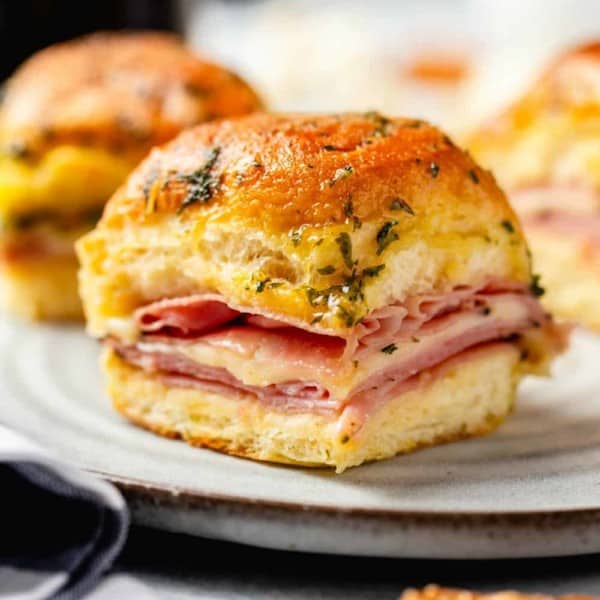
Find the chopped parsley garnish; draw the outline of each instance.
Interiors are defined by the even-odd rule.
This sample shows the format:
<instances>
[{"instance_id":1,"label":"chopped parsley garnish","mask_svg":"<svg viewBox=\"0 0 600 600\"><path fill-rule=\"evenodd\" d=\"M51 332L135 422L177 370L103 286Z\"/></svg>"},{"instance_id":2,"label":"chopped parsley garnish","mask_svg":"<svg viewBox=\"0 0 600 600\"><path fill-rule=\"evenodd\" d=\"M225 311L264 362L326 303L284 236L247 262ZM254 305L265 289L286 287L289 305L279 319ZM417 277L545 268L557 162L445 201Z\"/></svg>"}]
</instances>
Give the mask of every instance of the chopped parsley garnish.
<instances>
[{"instance_id":1,"label":"chopped parsley garnish","mask_svg":"<svg viewBox=\"0 0 600 600\"><path fill-rule=\"evenodd\" d=\"M343 258L344 262L349 269L353 268L352 248L352 244L350 236L347 232L343 232L334 240L338 245Z\"/></svg>"},{"instance_id":2,"label":"chopped parsley garnish","mask_svg":"<svg viewBox=\"0 0 600 600\"><path fill-rule=\"evenodd\" d=\"M393 242L399 239L398 234L392 228L399 223L396 220L385 222L376 235L377 247L377 256L381 255L387 246Z\"/></svg>"},{"instance_id":3,"label":"chopped parsley garnish","mask_svg":"<svg viewBox=\"0 0 600 600\"><path fill-rule=\"evenodd\" d=\"M476 171L474 171L476 170L472 168L468 170L468 173L470 177L475 184L479 184L480 181Z\"/></svg>"},{"instance_id":4,"label":"chopped parsley garnish","mask_svg":"<svg viewBox=\"0 0 600 600\"><path fill-rule=\"evenodd\" d=\"M274 289L279 287L283 285L283 281L273 281L269 278L265 279L257 282L255 289L257 293L262 293L265 289L269 288L270 289Z\"/></svg>"},{"instance_id":5,"label":"chopped parsley garnish","mask_svg":"<svg viewBox=\"0 0 600 600\"><path fill-rule=\"evenodd\" d=\"M292 230L289 235L292 242L294 246L298 246L301 242L302 238L302 232L299 230Z\"/></svg>"},{"instance_id":6,"label":"chopped parsley garnish","mask_svg":"<svg viewBox=\"0 0 600 600\"><path fill-rule=\"evenodd\" d=\"M351 327L355 322L355 315L342 306L337 307L337 317L344 322L347 327Z\"/></svg>"},{"instance_id":7,"label":"chopped parsley garnish","mask_svg":"<svg viewBox=\"0 0 600 600\"><path fill-rule=\"evenodd\" d=\"M266 286L270 281L270 279L268 278L258 282L256 285L256 292L260 293L264 291Z\"/></svg>"},{"instance_id":8,"label":"chopped parsley garnish","mask_svg":"<svg viewBox=\"0 0 600 600\"><path fill-rule=\"evenodd\" d=\"M220 151L220 147L214 147L210 151L204 165L192 173L179 175L175 178L179 181L185 182L188 186L187 194L177 211L178 215L189 206L196 203L207 203L212 197L216 191L221 178L213 176L212 170L218 158Z\"/></svg>"},{"instance_id":9,"label":"chopped parsley garnish","mask_svg":"<svg viewBox=\"0 0 600 600\"><path fill-rule=\"evenodd\" d=\"M394 343L390 344L381 349L381 352L391 355L392 354L397 350L397 347Z\"/></svg>"},{"instance_id":10,"label":"chopped parsley garnish","mask_svg":"<svg viewBox=\"0 0 600 600\"><path fill-rule=\"evenodd\" d=\"M545 289L540 284L540 275L533 273L530 285L530 290L535 296L540 297L545 294Z\"/></svg>"},{"instance_id":11,"label":"chopped parsley garnish","mask_svg":"<svg viewBox=\"0 0 600 600\"><path fill-rule=\"evenodd\" d=\"M335 272L335 267L332 265L327 265L327 266L317 269L317 272L322 275L327 275L331 274Z\"/></svg>"},{"instance_id":12,"label":"chopped parsley garnish","mask_svg":"<svg viewBox=\"0 0 600 600\"><path fill-rule=\"evenodd\" d=\"M507 220L502 220L501 225L508 233L512 234L516 231L511 221Z\"/></svg>"},{"instance_id":13,"label":"chopped parsley garnish","mask_svg":"<svg viewBox=\"0 0 600 600\"><path fill-rule=\"evenodd\" d=\"M329 181L329 186L332 187L339 181L348 177L354 173L354 169L352 165L347 165L343 167L336 170L333 176Z\"/></svg>"},{"instance_id":14,"label":"chopped parsley garnish","mask_svg":"<svg viewBox=\"0 0 600 600\"><path fill-rule=\"evenodd\" d=\"M438 176L440 168L439 165L435 162L431 162L429 166L429 170L432 177L435 178Z\"/></svg>"},{"instance_id":15,"label":"chopped parsley garnish","mask_svg":"<svg viewBox=\"0 0 600 600\"><path fill-rule=\"evenodd\" d=\"M369 111L364 114L365 118L371 121L375 124L375 128L372 134L373 137L387 137L390 133L390 126L392 125L392 121L388 118L382 115L376 111Z\"/></svg>"},{"instance_id":16,"label":"chopped parsley garnish","mask_svg":"<svg viewBox=\"0 0 600 600\"><path fill-rule=\"evenodd\" d=\"M361 277L357 275L354 270L351 275L347 277L339 289L346 297L351 302L355 302L359 300L363 300L364 296L362 291L363 281Z\"/></svg>"},{"instance_id":17,"label":"chopped parsley garnish","mask_svg":"<svg viewBox=\"0 0 600 600\"><path fill-rule=\"evenodd\" d=\"M346 217L351 218L354 214L353 209L353 205L351 197L349 197L347 201L344 203L343 208L344 213Z\"/></svg>"},{"instance_id":18,"label":"chopped parsley garnish","mask_svg":"<svg viewBox=\"0 0 600 600\"><path fill-rule=\"evenodd\" d=\"M406 212L406 213L414 216L414 212L411 206L404 200L400 198L396 198L392 200L390 205L390 209L394 211L398 211L400 210Z\"/></svg>"},{"instance_id":19,"label":"chopped parsley garnish","mask_svg":"<svg viewBox=\"0 0 600 600\"><path fill-rule=\"evenodd\" d=\"M385 270L385 264L381 264L374 266L370 267L366 267L362 272L362 276L370 277L373 278L377 276L384 268Z\"/></svg>"},{"instance_id":20,"label":"chopped parsley garnish","mask_svg":"<svg viewBox=\"0 0 600 600\"><path fill-rule=\"evenodd\" d=\"M343 208L344 213L346 217L352 221L353 227L354 232L362 226L362 222L354 213L353 205L351 196L349 196L348 200L344 203Z\"/></svg>"}]
</instances>

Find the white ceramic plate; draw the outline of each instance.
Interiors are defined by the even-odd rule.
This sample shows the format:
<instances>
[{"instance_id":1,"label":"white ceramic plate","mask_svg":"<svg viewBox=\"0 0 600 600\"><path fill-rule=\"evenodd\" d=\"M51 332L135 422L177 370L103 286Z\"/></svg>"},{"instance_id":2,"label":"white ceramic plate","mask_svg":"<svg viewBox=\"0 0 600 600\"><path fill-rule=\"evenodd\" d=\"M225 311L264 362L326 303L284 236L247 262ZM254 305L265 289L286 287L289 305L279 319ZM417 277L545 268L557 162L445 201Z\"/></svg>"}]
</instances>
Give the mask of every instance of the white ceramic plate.
<instances>
[{"instance_id":1,"label":"white ceramic plate","mask_svg":"<svg viewBox=\"0 0 600 600\"><path fill-rule=\"evenodd\" d=\"M577 330L570 352L558 361L553 379L525 381L515 413L493 436L452 444L350 470L339 476L329 471L279 467L231 457L159 437L130 425L113 412L102 390L102 380L97 368L98 345L76 327L31 326L0 320L0 419L56 451L65 459L119 483L131 503L135 521L176 531L270 547L334 553L406 557L490 558L495 557L561 555L600 551L600 338Z\"/></svg>"}]
</instances>

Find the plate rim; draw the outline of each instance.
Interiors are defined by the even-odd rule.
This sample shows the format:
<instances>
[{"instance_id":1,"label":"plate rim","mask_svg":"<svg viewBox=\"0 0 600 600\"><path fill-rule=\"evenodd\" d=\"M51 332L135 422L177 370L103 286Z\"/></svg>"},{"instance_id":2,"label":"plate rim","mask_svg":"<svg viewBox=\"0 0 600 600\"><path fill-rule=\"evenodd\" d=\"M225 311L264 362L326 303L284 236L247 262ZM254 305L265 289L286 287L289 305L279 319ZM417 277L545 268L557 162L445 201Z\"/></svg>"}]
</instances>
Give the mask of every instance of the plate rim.
<instances>
[{"instance_id":1,"label":"plate rim","mask_svg":"<svg viewBox=\"0 0 600 600\"><path fill-rule=\"evenodd\" d=\"M157 484L133 477L117 475L94 469L85 470L110 482L127 496L150 497L175 506L180 505L192 508L209 504L234 506L239 508L273 510L292 514L299 512L306 514L311 513L326 517L368 518L386 520L419 520L470 521L474 522L491 521L512 521L515 525L522 521L528 521L546 519L583 520L587 518L600 516L600 501L598 506L542 510L480 511L448 511L412 510L334 506L330 505L287 501L225 494L217 492L204 492L185 487Z\"/></svg>"}]
</instances>

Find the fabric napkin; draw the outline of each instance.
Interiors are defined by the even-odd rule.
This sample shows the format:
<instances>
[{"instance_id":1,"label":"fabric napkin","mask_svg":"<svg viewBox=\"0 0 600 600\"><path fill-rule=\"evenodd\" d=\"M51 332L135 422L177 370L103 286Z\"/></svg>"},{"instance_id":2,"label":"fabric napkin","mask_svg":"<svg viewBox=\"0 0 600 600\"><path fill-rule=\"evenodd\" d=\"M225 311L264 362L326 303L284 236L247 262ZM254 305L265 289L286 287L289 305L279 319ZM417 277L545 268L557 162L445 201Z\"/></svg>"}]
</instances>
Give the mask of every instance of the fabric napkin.
<instances>
[{"instance_id":1,"label":"fabric napkin","mask_svg":"<svg viewBox=\"0 0 600 600\"><path fill-rule=\"evenodd\" d=\"M100 577L112 564L120 552L127 536L129 520L126 504L117 489L110 484L62 463L45 450L20 435L0 426L0 600L39 600L49 598L68 600L84 597L97 584Z\"/></svg>"}]
</instances>

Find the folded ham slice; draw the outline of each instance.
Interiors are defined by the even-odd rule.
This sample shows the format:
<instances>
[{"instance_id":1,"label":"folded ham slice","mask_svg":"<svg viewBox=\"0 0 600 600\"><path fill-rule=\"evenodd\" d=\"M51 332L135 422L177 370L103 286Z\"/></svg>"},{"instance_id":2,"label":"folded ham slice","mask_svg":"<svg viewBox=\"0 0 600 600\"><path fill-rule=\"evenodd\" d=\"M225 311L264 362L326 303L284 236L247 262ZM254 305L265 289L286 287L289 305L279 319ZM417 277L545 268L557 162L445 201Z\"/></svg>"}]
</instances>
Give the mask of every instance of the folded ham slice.
<instances>
[{"instance_id":1,"label":"folded ham slice","mask_svg":"<svg viewBox=\"0 0 600 600\"><path fill-rule=\"evenodd\" d=\"M476 287L464 286L440 295L422 295L376 310L350 331L345 339L327 332L306 331L290 325L289 320L264 314L252 314L226 304L217 294L205 294L156 302L139 309L134 316L142 334L138 344L124 344L112 337L106 340L124 360L149 372L157 372L168 385L193 387L233 397L252 397L272 407L290 412L313 412L334 417L351 406L354 421L361 422L355 413L365 415L381 402L396 396L422 380L424 373L439 373L445 363L469 357L469 353L548 323L548 319L536 298L521 284L492 282ZM306 373L305 377L257 385L234 376L226 367L203 364L184 352L191 345L213 348L215 352L226 349L247 360L275 361L297 372ZM337 370L350 371L359 364L366 364L346 394L328 383L328 376Z\"/></svg>"}]
</instances>

